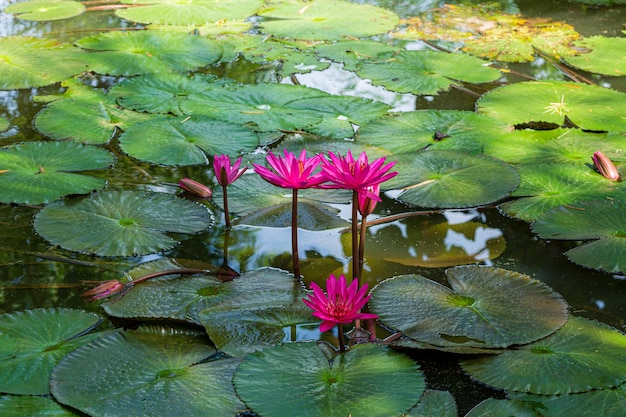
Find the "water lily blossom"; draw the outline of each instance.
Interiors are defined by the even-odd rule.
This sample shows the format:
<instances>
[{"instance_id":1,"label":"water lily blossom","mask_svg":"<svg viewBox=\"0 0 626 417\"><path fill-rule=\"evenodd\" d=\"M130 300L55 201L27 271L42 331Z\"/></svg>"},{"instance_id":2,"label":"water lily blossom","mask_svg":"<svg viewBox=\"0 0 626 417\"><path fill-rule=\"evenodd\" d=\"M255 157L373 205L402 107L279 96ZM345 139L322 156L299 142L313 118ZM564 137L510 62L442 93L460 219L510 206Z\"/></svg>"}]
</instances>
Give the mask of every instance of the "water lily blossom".
<instances>
[{"instance_id":1,"label":"water lily blossom","mask_svg":"<svg viewBox=\"0 0 626 417\"><path fill-rule=\"evenodd\" d=\"M601 175L608 179L612 181L620 181L621 177L619 172L613 162L600 151L596 151L593 156L592 159L596 168Z\"/></svg>"},{"instance_id":2,"label":"water lily blossom","mask_svg":"<svg viewBox=\"0 0 626 417\"><path fill-rule=\"evenodd\" d=\"M204 198L208 198L212 197L212 192L211 188L201 183L196 181L189 178L182 178L179 182L179 186L185 191L196 196Z\"/></svg>"},{"instance_id":3,"label":"water lily blossom","mask_svg":"<svg viewBox=\"0 0 626 417\"><path fill-rule=\"evenodd\" d=\"M94 301L106 298L113 295L120 293L125 287L119 280L110 280L102 283L96 287L83 293L82 296L89 297Z\"/></svg>"},{"instance_id":4,"label":"water lily blossom","mask_svg":"<svg viewBox=\"0 0 626 417\"><path fill-rule=\"evenodd\" d=\"M359 288L357 280L353 280L348 287L345 278L342 274L338 279L332 273L326 281L326 286L327 296L316 283L312 282L311 287L314 293L308 295L308 298L302 299L305 305L314 310L312 314L316 317L321 319L320 331L325 332L331 329L338 324L347 324L357 320L378 318L377 314L367 313L360 313L361 309L369 300L371 296L366 294L369 285L365 284Z\"/></svg>"},{"instance_id":5,"label":"water lily blossom","mask_svg":"<svg viewBox=\"0 0 626 417\"><path fill-rule=\"evenodd\" d=\"M230 156L222 154L223 155L214 155L213 162L213 170L218 182L222 186L223 194L223 202L226 228L230 228L230 218L228 206L227 186L231 184L236 180L242 176L247 169L247 167L239 169L243 158L239 158L231 165Z\"/></svg>"},{"instance_id":6,"label":"water lily blossom","mask_svg":"<svg viewBox=\"0 0 626 417\"><path fill-rule=\"evenodd\" d=\"M380 201L380 184L376 184L365 188L365 192L358 193L358 210L362 217L362 222L364 221L365 217L372 213L373 213L378 201ZM371 198L373 194L378 198Z\"/></svg>"},{"instance_id":7,"label":"water lily blossom","mask_svg":"<svg viewBox=\"0 0 626 417\"><path fill-rule=\"evenodd\" d=\"M267 161L272 169L257 164L253 164L256 172L265 180L279 187L291 189L304 189L316 187L325 181L325 177L320 173L314 173L320 164L321 155L316 155L307 159L306 150L302 150L298 158L292 153L284 149L284 157L279 157L270 152L267 154Z\"/></svg>"}]
</instances>

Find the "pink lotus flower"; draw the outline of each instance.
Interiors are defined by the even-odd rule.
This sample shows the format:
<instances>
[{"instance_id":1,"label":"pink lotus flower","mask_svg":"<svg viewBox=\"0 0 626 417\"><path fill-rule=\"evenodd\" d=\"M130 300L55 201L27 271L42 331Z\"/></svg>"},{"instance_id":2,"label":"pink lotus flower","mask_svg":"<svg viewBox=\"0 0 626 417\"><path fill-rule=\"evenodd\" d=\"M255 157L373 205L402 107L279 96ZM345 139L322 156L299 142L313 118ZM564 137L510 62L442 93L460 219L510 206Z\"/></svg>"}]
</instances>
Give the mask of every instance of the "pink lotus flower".
<instances>
[{"instance_id":1,"label":"pink lotus flower","mask_svg":"<svg viewBox=\"0 0 626 417\"><path fill-rule=\"evenodd\" d=\"M619 172L613 162L600 151L596 151L593 156L592 159L596 168L601 175L608 179L612 181L620 181L621 177Z\"/></svg>"},{"instance_id":2,"label":"pink lotus flower","mask_svg":"<svg viewBox=\"0 0 626 417\"><path fill-rule=\"evenodd\" d=\"M385 161L385 157L379 158L370 164L364 151L356 161L349 150L345 157L341 157L329 151L330 160L324 159L322 162L322 173L326 180L333 184L323 186L326 188L342 188L364 193L370 198L376 201L381 201L380 197L372 192L367 191L367 188L382 183L396 176L398 172L387 172L395 165L395 161L384 165Z\"/></svg>"},{"instance_id":3,"label":"pink lotus flower","mask_svg":"<svg viewBox=\"0 0 626 417\"><path fill-rule=\"evenodd\" d=\"M364 218L373 212L379 200L373 199L371 197L372 193L379 198L380 190L380 183L372 186L366 187L365 192L358 194L358 210L362 217Z\"/></svg>"},{"instance_id":4,"label":"pink lotus flower","mask_svg":"<svg viewBox=\"0 0 626 417\"><path fill-rule=\"evenodd\" d=\"M188 178L182 178L179 182L179 186L185 191L196 196L204 198L210 198L212 195L212 190L207 186L203 184Z\"/></svg>"},{"instance_id":5,"label":"pink lotus flower","mask_svg":"<svg viewBox=\"0 0 626 417\"><path fill-rule=\"evenodd\" d=\"M221 154L223 155L215 155L213 161L213 170L219 184L224 187L232 183L244 174L243 173L248 169L246 167L239 169L243 158L239 158L231 165L230 157L227 155Z\"/></svg>"},{"instance_id":6,"label":"pink lotus flower","mask_svg":"<svg viewBox=\"0 0 626 417\"><path fill-rule=\"evenodd\" d=\"M298 158L292 153L284 149L284 157L277 157L271 152L268 153L267 160L270 166L273 170L257 164L253 164L256 172L265 180L279 187L293 189L303 189L315 187L319 185L327 179L320 173L313 173L319 165L321 156L317 155L310 158L306 158L306 150L303 150Z\"/></svg>"},{"instance_id":7,"label":"pink lotus flower","mask_svg":"<svg viewBox=\"0 0 626 417\"><path fill-rule=\"evenodd\" d=\"M102 283L96 287L90 290L83 293L82 296L91 297L92 301L100 300L119 293L123 290L125 286L120 281L116 280L110 280Z\"/></svg>"},{"instance_id":8,"label":"pink lotus flower","mask_svg":"<svg viewBox=\"0 0 626 417\"><path fill-rule=\"evenodd\" d=\"M304 304L314 310L313 315L322 320L320 327L320 332L325 332L331 329L336 325L350 323L355 320L379 318L376 314L360 312L361 308L367 303L371 296L366 294L368 286L366 283L358 289L358 283L355 279L348 287L344 275L342 275L337 279L332 273L326 282L327 297L316 283L310 283L314 294L309 294L307 299L303 299Z\"/></svg>"}]
</instances>

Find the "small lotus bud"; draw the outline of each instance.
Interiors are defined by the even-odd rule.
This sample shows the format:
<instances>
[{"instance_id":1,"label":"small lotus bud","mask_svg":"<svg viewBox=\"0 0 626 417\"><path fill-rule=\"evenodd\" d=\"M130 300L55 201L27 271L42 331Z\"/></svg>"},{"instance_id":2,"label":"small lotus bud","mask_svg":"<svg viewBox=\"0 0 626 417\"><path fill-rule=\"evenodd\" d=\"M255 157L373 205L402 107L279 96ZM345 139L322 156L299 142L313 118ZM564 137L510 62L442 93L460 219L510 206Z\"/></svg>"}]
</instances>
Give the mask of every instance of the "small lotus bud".
<instances>
[{"instance_id":1,"label":"small lotus bud","mask_svg":"<svg viewBox=\"0 0 626 417\"><path fill-rule=\"evenodd\" d=\"M124 284L117 280L112 280L104 282L98 286L82 294L82 296L89 297L94 301L106 298L112 295L120 293L124 288Z\"/></svg>"},{"instance_id":2,"label":"small lotus bud","mask_svg":"<svg viewBox=\"0 0 626 417\"><path fill-rule=\"evenodd\" d=\"M601 175L608 179L612 181L620 181L621 179L620 174L613 162L600 151L596 151L593 156L592 159L596 168Z\"/></svg>"},{"instance_id":3,"label":"small lotus bud","mask_svg":"<svg viewBox=\"0 0 626 417\"><path fill-rule=\"evenodd\" d=\"M188 178L184 178L179 181L179 186L184 190L189 193L202 198L208 198L212 197L212 190L207 186L203 184Z\"/></svg>"}]
</instances>

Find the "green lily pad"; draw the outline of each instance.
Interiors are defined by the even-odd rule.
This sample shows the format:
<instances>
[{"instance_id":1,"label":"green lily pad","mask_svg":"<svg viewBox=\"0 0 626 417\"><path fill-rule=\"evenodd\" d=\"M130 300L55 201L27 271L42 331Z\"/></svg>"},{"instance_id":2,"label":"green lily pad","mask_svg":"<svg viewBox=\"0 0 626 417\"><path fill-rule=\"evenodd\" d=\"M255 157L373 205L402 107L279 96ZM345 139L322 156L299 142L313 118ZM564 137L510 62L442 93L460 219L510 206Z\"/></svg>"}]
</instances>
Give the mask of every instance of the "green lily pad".
<instances>
[{"instance_id":1,"label":"green lily pad","mask_svg":"<svg viewBox=\"0 0 626 417\"><path fill-rule=\"evenodd\" d=\"M205 116L181 117L158 115L145 122L130 126L119 138L120 147L126 153L138 159L161 165L195 165L208 164L209 160L207 156L217 154L238 155L245 151L250 152L259 147L259 138L257 134L247 127L217 120Z\"/></svg>"},{"instance_id":2,"label":"green lily pad","mask_svg":"<svg viewBox=\"0 0 626 417\"><path fill-rule=\"evenodd\" d=\"M374 288L370 302L370 311L379 315L381 323L398 330L413 339L439 346L467 346L485 348L496 348L531 342L551 334L563 325L567 319L567 305L561 297L544 284L527 276L514 272L492 267L465 266L445 270L452 289L417 275L404 275L385 280Z\"/></svg>"},{"instance_id":3,"label":"green lily pad","mask_svg":"<svg viewBox=\"0 0 626 417\"><path fill-rule=\"evenodd\" d=\"M233 381L238 394L254 412L267 417L292 416L295 409L300 417L325 416L329 417L348 416L389 417L403 414L418 401L425 388L424 377L414 362L406 356L371 344L356 345L347 352L329 359L316 343L288 343L248 355L236 371ZM280 393L280 401L276 401L276 393Z\"/></svg>"},{"instance_id":4,"label":"green lily pad","mask_svg":"<svg viewBox=\"0 0 626 417\"><path fill-rule=\"evenodd\" d=\"M424 393L418 404L410 410L404 417L458 417L456 403L451 393L447 391L441 391L428 389Z\"/></svg>"},{"instance_id":5,"label":"green lily pad","mask_svg":"<svg viewBox=\"0 0 626 417\"><path fill-rule=\"evenodd\" d=\"M0 83L0 89L5 90L20 89L34 87L39 87L62 81L86 70L86 56L80 49L53 39L44 39L16 36L0 38L0 72L2 76Z\"/></svg>"},{"instance_id":6,"label":"green lily pad","mask_svg":"<svg viewBox=\"0 0 626 417\"><path fill-rule=\"evenodd\" d=\"M626 272L626 219L624 215L625 203L612 200L579 203L574 206L560 207L543 213L532 225L533 231L545 239L584 240L594 239L566 252L568 258L579 265L612 273Z\"/></svg>"},{"instance_id":7,"label":"green lily pad","mask_svg":"<svg viewBox=\"0 0 626 417\"><path fill-rule=\"evenodd\" d=\"M96 35L78 40L75 44L92 52L88 56L90 70L102 74L121 76L128 76L159 72L186 71L201 67L205 67L218 61L222 53L222 47L216 42L200 36L181 33L160 31L140 31L128 32L117 31Z\"/></svg>"},{"instance_id":8,"label":"green lily pad","mask_svg":"<svg viewBox=\"0 0 626 417\"><path fill-rule=\"evenodd\" d=\"M130 21L142 23L151 23L171 25L199 25L224 20L243 19L253 15L263 4L263 0L193 0L182 2L175 0L121 0L122 4L141 4L142 6L116 10L116 15Z\"/></svg>"},{"instance_id":9,"label":"green lily pad","mask_svg":"<svg viewBox=\"0 0 626 417\"><path fill-rule=\"evenodd\" d=\"M328 205L316 202L299 199L297 205L298 228L317 231L332 229L343 227L347 227L351 224L338 216L338 210ZM292 208L291 203L285 203L262 208L238 219L238 224L244 224L265 227L291 227L292 223Z\"/></svg>"},{"instance_id":10,"label":"green lily pad","mask_svg":"<svg viewBox=\"0 0 626 417\"><path fill-rule=\"evenodd\" d=\"M588 167L581 168L570 164L554 164L546 165L530 164L517 167L520 177L520 186L510 195L514 197L523 197L518 199L500 204L498 208L507 215L527 221L537 220L544 212L559 206L575 206L582 201L601 200L611 197L615 198L624 197L625 188L603 177Z\"/></svg>"},{"instance_id":11,"label":"green lily pad","mask_svg":"<svg viewBox=\"0 0 626 417\"><path fill-rule=\"evenodd\" d=\"M326 43L315 46L315 51L318 56L343 64L344 69L355 71L358 63L364 60L372 59L380 54L387 53L396 53L400 51L399 48L384 43L371 40L348 40L331 43Z\"/></svg>"},{"instance_id":12,"label":"green lily pad","mask_svg":"<svg viewBox=\"0 0 626 417\"><path fill-rule=\"evenodd\" d=\"M437 52L426 50L420 51L405 51L395 54L382 54L373 59L360 62L357 67L357 74L362 78L371 79L374 85L382 85L390 90L401 93L413 93L419 95L435 95L442 91L446 91L453 85L459 85L464 82L477 84L495 81L501 76L500 71L487 66L488 63L478 58L466 54Z\"/></svg>"},{"instance_id":13,"label":"green lily pad","mask_svg":"<svg viewBox=\"0 0 626 417\"><path fill-rule=\"evenodd\" d=\"M465 417L509 417L513 416L518 417L542 417L545 415L542 411L545 407L542 400L538 398L533 402L520 401L515 399L502 399L488 398L472 408ZM556 417L559 415L547 414L551 417Z\"/></svg>"},{"instance_id":14,"label":"green lily pad","mask_svg":"<svg viewBox=\"0 0 626 417\"><path fill-rule=\"evenodd\" d=\"M82 91L76 95L71 94L68 98L59 99L49 104L38 113L35 119L35 127L42 133L56 140L71 140L91 144L107 144L119 129L124 129L136 123L146 120L146 116L135 112L120 109L112 98L97 90L87 92ZM69 118L72 122L68 123Z\"/></svg>"},{"instance_id":15,"label":"green lily pad","mask_svg":"<svg viewBox=\"0 0 626 417\"><path fill-rule=\"evenodd\" d=\"M420 153L410 154L400 154L393 156L398 162L394 168L400 173L385 184L385 188L401 190L395 198L405 203L413 206L447 208L462 208L488 204L508 196L519 185L519 177L515 168L499 160L483 155L471 155L457 151L425 151Z\"/></svg>"},{"instance_id":16,"label":"green lily pad","mask_svg":"<svg viewBox=\"0 0 626 417\"><path fill-rule=\"evenodd\" d=\"M33 309L0 315L0 389L3 393L37 395L49 394L49 380L51 371L61 359L67 354L78 347L102 335L97 333L87 334L101 323L102 319L98 315L81 310L63 309Z\"/></svg>"},{"instance_id":17,"label":"green lily pad","mask_svg":"<svg viewBox=\"0 0 626 417\"><path fill-rule=\"evenodd\" d=\"M179 104L186 100L191 94L209 92L225 85L227 81L211 76L196 75L190 78L184 75L175 73L161 73L159 74L149 74L128 79L115 85L109 90L109 94L116 98L118 104L126 108L142 112L172 114L179 116L183 114Z\"/></svg>"},{"instance_id":18,"label":"green lily pad","mask_svg":"<svg viewBox=\"0 0 626 417\"><path fill-rule=\"evenodd\" d=\"M53 399L49 397L26 395L21 395L17 396L11 395L0 395L0 413L5 417L23 417L27 415L30 417L78 417L82 416L68 407L63 406Z\"/></svg>"},{"instance_id":19,"label":"green lily pad","mask_svg":"<svg viewBox=\"0 0 626 417\"><path fill-rule=\"evenodd\" d=\"M9 129L10 125L10 123L8 119L2 116L0 116L0 132L3 132Z\"/></svg>"},{"instance_id":20,"label":"green lily pad","mask_svg":"<svg viewBox=\"0 0 626 417\"><path fill-rule=\"evenodd\" d=\"M0 148L0 169L9 171L0 174L0 202L8 203L31 204L47 203L69 194L84 194L104 187L107 182L103 179L81 174L80 171L103 169L113 164L114 156L106 150L78 144L71 142L32 142Z\"/></svg>"},{"instance_id":21,"label":"green lily pad","mask_svg":"<svg viewBox=\"0 0 626 417\"><path fill-rule=\"evenodd\" d=\"M460 360L461 367L475 379L489 385L503 389L546 395L559 395L613 387L626 381L626 335L604 324L578 317L570 317L567 323L557 332L541 340L509 350L499 355L470 359Z\"/></svg>"},{"instance_id":22,"label":"green lily pad","mask_svg":"<svg viewBox=\"0 0 626 417\"><path fill-rule=\"evenodd\" d=\"M367 123L358 131L357 140L366 144L383 148L394 154L414 152L425 148L441 150L446 149L454 149L474 153L481 153L486 144L494 142L507 142L512 130L512 126L474 112L450 110L421 110L392 115Z\"/></svg>"},{"instance_id":23,"label":"green lily pad","mask_svg":"<svg viewBox=\"0 0 626 417\"><path fill-rule=\"evenodd\" d=\"M575 43L576 47L587 49L590 52L580 55L563 58L571 66L590 72L612 76L624 76L626 73L626 63L624 59L616 59L616 57L622 57L626 56L626 39L614 37L596 36L591 36L583 39Z\"/></svg>"},{"instance_id":24,"label":"green lily pad","mask_svg":"<svg viewBox=\"0 0 626 417\"><path fill-rule=\"evenodd\" d=\"M178 242L164 234L165 232L182 233L196 233L210 226L210 217L205 207L164 193L148 193L128 191L111 191L98 193L81 200L67 200L48 205L36 215L34 225L36 231L52 243L65 249L102 256L128 256L149 254L169 249ZM79 235L72 232L81 229Z\"/></svg>"},{"instance_id":25,"label":"green lily pad","mask_svg":"<svg viewBox=\"0 0 626 417\"><path fill-rule=\"evenodd\" d=\"M262 31L276 36L312 40L337 40L352 37L368 37L388 32L400 22L396 14L383 8L369 5L357 4L345 1L321 0L316 0L309 2L291 0L277 3L257 14L266 19L261 22Z\"/></svg>"},{"instance_id":26,"label":"green lily pad","mask_svg":"<svg viewBox=\"0 0 626 417\"><path fill-rule=\"evenodd\" d=\"M511 124L550 123L557 127L565 124L565 118L582 129L596 131L609 131L622 132L626 131L626 121L623 117L623 104L626 99L626 94L603 87L570 82L550 81L530 81L510 84L490 91L482 96L477 103L478 112Z\"/></svg>"},{"instance_id":27,"label":"green lily pad","mask_svg":"<svg viewBox=\"0 0 626 417\"><path fill-rule=\"evenodd\" d=\"M153 326L109 335L71 353L55 369L51 378L51 391L58 401L93 416L113 415L135 417L150 415L154 417L176 415L189 417L213 415L218 416L235 415L243 406L232 388L231 382L232 376L239 361L234 359L209 360L217 353L205 334L197 331Z\"/></svg>"},{"instance_id":28,"label":"green lily pad","mask_svg":"<svg viewBox=\"0 0 626 417\"><path fill-rule=\"evenodd\" d=\"M66 19L82 14L86 8L84 4L77 1L61 0L32 0L30 1L8 5L4 10L5 13L15 14L17 18L25 20L36 21L46 21Z\"/></svg>"}]
</instances>

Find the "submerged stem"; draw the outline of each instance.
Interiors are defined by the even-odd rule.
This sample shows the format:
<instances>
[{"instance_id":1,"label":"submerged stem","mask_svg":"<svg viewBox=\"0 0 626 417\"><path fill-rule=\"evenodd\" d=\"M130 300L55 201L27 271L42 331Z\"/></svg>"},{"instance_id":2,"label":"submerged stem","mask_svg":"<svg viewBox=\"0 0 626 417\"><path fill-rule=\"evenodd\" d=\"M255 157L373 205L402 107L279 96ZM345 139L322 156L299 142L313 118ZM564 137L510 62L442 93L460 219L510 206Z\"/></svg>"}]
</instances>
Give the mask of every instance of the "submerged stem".
<instances>
[{"instance_id":1,"label":"submerged stem","mask_svg":"<svg viewBox=\"0 0 626 417\"><path fill-rule=\"evenodd\" d=\"M228 206L227 190L227 186L223 184L222 189L223 187L223 201L224 211L226 229L231 227Z\"/></svg>"}]
</instances>

